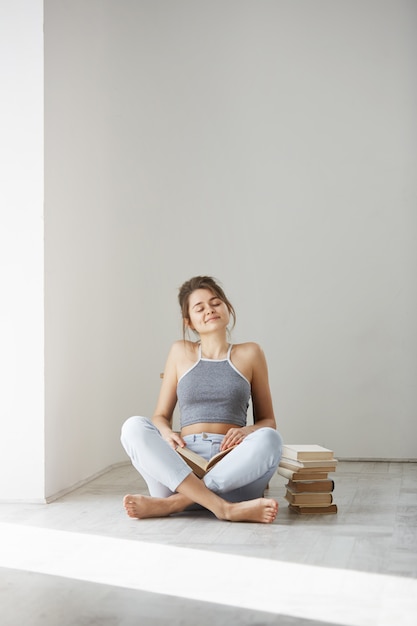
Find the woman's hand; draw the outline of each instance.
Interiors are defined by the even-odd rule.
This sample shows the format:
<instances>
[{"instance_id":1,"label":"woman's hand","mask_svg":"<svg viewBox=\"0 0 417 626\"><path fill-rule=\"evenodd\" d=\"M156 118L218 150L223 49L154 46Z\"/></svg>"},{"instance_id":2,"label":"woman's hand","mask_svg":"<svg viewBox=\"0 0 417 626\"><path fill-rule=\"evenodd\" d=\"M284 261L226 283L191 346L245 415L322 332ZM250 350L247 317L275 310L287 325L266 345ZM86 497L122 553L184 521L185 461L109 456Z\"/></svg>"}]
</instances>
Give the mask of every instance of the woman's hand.
<instances>
[{"instance_id":1,"label":"woman's hand","mask_svg":"<svg viewBox=\"0 0 417 626\"><path fill-rule=\"evenodd\" d=\"M175 450L178 446L183 447L186 445L180 434L176 432L172 431L167 431L162 434L163 439Z\"/></svg>"},{"instance_id":2,"label":"woman's hand","mask_svg":"<svg viewBox=\"0 0 417 626\"><path fill-rule=\"evenodd\" d=\"M224 438L220 449L223 450L227 449L235 445L240 444L243 440L253 430L247 426L246 427L236 428L232 428L228 430Z\"/></svg>"}]
</instances>

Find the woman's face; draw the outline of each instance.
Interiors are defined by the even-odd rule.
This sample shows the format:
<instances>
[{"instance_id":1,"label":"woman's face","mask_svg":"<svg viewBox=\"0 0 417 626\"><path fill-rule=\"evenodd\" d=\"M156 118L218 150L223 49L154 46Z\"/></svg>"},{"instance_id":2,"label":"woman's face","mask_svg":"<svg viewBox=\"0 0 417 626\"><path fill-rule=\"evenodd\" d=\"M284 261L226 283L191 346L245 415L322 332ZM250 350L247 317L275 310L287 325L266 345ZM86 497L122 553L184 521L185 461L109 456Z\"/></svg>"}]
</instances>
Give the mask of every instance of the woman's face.
<instances>
[{"instance_id":1,"label":"woman's face","mask_svg":"<svg viewBox=\"0 0 417 626\"><path fill-rule=\"evenodd\" d=\"M200 334L227 327L230 319L230 315L227 306L221 299L208 289L196 289L190 296L188 309L189 315L188 326Z\"/></svg>"}]
</instances>

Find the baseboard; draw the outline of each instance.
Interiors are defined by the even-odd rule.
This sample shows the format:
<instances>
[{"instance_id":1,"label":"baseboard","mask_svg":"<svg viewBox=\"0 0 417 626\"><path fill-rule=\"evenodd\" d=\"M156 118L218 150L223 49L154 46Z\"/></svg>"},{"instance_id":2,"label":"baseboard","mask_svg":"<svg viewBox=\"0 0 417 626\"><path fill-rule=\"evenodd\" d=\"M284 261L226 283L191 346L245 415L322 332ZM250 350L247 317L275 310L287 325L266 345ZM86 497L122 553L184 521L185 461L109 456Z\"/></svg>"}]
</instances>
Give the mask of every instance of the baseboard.
<instances>
[{"instance_id":1,"label":"baseboard","mask_svg":"<svg viewBox=\"0 0 417 626\"><path fill-rule=\"evenodd\" d=\"M373 462L396 463L417 463L417 458L379 458L347 457L343 457L337 456L338 461L349 462Z\"/></svg>"},{"instance_id":2,"label":"baseboard","mask_svg":"<svg viewBox=\"0 0 417 626\"><path fill-rule=\"evenodd\" d=\"M107 473L119 467L132 464L129 461L124 461L108 466L104 469L76 483L71 486L60 491L52 495L46 497L44 503L48 504L64 496L89 483Z\"/></svg>"}]
</instances>

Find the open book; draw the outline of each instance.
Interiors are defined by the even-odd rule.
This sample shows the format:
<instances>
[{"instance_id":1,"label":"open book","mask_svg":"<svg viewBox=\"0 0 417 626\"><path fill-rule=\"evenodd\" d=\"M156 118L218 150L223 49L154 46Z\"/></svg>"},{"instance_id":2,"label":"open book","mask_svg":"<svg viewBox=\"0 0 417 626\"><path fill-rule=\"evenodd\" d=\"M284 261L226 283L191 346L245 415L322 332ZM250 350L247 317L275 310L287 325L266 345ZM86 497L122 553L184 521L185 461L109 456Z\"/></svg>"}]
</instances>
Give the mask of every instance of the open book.
<instances>
[{"instance_id":1,"label":"open book","mask_svg":"<svg viewBox=\"0 0 417 626\"><path fill-rule=\"evenodd\" d=\"M235 445L214 455L211 459L207 460L205 458L186 447L182 447L178 446L176 449L177 453L181 456L199 478L203 478L206 473L219 461L233 449L237 446Z\"/></svg>"}]
</instances>

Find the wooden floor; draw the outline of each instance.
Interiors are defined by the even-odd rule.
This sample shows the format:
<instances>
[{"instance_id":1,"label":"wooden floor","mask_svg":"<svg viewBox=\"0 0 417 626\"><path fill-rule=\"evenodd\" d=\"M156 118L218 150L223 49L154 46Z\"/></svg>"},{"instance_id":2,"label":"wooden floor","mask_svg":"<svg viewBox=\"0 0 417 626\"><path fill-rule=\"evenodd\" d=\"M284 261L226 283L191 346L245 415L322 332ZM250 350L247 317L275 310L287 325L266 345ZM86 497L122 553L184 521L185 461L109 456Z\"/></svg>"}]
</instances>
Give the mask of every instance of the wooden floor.
<instances>
[{"instance_id":1,"label":"wooden floor","mask_svg":"<svg viewBox=\"0 0 417 626\"><path fill-rule=\"evenodd\" d=\"M165 519L133 520L125 516L121 503L124 493L146 493L145 485L130 465L116 468L59 500L47 505L0 504L0 602L3 626L35 626L168 624L173 625L269 624L292 625L345 624L349 626L401 626L417 624L417 463L340 462L334 475L335 485L334 498L339 510L336 515L303 517L290 513L284 498L286 480L277 475L272 479L268 495L279 500L280 510L277 520L271 525L222 522L207 512L186 513ZM199 576L190 568L198 566L201 572Z\"/></svg>"}]
</instances>

